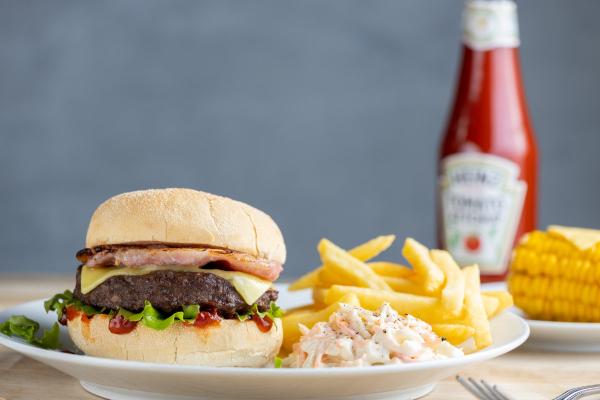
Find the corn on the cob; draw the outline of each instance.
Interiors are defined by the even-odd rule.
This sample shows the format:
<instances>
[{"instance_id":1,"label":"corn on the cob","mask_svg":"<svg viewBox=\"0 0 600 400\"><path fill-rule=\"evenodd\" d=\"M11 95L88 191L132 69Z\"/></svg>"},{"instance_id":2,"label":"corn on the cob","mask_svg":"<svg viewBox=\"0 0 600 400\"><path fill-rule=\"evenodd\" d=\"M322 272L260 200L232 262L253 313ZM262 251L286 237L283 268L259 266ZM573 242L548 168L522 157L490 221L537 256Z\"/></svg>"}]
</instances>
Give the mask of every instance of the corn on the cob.
<instances>
[{"instance_id":1,"label":"corn on the cob","mask_svg":"<svg viewBox=\"0 0 600 400\"><path fill-rule=\"evenodd\" d=\"M546 320L600 322L600 245L597 244L583 248L568 237L559 235L561 228L553 228L549 232L539 231L532 232L521 241L514 251L508 280L509 290L513 296L515 304L532 318Z\"/></svg>"}]
</instances>

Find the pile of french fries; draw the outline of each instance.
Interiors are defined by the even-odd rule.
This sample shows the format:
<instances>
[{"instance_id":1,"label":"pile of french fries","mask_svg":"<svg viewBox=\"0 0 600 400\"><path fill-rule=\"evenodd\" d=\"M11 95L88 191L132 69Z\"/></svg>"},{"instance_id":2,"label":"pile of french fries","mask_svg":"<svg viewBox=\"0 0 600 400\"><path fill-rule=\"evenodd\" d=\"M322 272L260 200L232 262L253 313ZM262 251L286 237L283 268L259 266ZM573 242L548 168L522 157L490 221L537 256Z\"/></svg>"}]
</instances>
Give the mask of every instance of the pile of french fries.
<instances>
[{"instance_id":1,"label":"pile of french fries","mask_svg":"<svg viewBox=\"0 0 600 400\"><path fill-rule=\"evenodd\" d=\"M318 322L328 321L330 315L338 310L340 302L375 310L385 301L400 314L410 314L431 324L434 332L456 345L460 345L473 338L473 350L482 349L492 344L489 320L513 304L511 295L505 291L491 291L481 292L478 265L473 265L460 268L447 251L430 249L411 238L406 239L402 251L404 257L412 267L386 261L368 262L391 246L395 239L394 235L380 236L347 251L326 239L320 241L318 249L323 265L305 275L290 285L289 290L312 289L313 304L287 311L283 319L284 334L283 353L289 352L300 337L299 323L309 328Z\"/></svg>"}]
</instances>

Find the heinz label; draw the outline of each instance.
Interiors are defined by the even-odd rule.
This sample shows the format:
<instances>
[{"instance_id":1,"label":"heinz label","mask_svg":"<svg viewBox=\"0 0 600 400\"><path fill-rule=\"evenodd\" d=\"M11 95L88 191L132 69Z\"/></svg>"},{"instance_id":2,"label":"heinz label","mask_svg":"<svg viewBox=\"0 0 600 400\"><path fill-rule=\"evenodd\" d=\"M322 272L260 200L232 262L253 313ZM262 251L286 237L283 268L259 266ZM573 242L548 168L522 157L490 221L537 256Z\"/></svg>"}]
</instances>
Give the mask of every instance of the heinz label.
<instances>
[{"instance_id":1,"label":"heinz label","mask_svg":"<svg viewBox=\"0 0 600 400\"><path fill-rule=\"evenodd\" d=\"M493 275L502 274L505 270L520 219L527 185L524 181L518 179L520 172L519 166L508 160L493 155L478 153L457 153L444 158L441 164L441 175L439 179L440 215L443 228L442 233L445 246L460 265L479 264L482 274Z\"/></svg>"},{"instance_id":2,"label":"heinz label","mask_svg":"<svg viewBox=\"0 0 600 400\"><path fill-rule=\"evenodd\" d=\"M518 47L519 43L518 20L517 22L516 4L511 0L499 0L491 1L473 0L466 3L463 16L463 43L472 49L483 51L503 47Z\"/></svg>"}]
</instances>

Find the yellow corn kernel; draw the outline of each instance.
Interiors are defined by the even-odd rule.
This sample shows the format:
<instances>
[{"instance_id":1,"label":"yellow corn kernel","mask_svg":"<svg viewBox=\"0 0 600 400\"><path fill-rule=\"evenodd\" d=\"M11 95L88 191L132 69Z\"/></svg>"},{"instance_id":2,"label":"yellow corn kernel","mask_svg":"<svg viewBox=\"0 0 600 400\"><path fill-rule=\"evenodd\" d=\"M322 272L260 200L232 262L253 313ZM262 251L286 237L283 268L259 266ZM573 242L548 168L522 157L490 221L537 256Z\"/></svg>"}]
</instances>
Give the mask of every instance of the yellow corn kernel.
<instances>
[{"instance_id":1,"label":"yellow corn kernel","mask_svg":"<svg viewBox=\"0 0 600 400\"><path fill-rule=\"evenodd\" d=\"M520 308L532 318L550 320L600 322L600 243L584 249L578 247L564 237L544 231L535 231L523 238L513 253L508 281L509 291L513 294L515 305Z\"/></svg>"}]
</instances>

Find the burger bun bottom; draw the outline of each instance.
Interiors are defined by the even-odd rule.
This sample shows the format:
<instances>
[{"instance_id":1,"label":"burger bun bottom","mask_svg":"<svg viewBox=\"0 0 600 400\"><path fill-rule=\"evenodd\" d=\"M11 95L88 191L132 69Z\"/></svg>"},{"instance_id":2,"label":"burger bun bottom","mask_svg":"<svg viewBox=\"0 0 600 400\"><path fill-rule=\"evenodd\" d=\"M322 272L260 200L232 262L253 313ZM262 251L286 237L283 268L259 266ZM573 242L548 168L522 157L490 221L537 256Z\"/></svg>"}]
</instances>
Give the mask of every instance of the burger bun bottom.
<instances>
[{"instance_id":1,"label":"burger bun bottom","mask_svg":"<svg viewBox=\"0 0 600 400\"><path fill-rule=\"evenodd\" d=\"M280 319L275 319L269 332L262 332L252 320L242 321L235 319L222 320L217 324L200 327L177 322L165 330L156 330L139 323L132 332L124 334L114 334L109 331L109 315L99 314L86 320L78 316L68 321L67 325L70 336L77 347L87 355L108 358L159 363L221 367L262 367L270 363L279 351L282 341L283 332Z\"/></svg>"}]
</instances>

